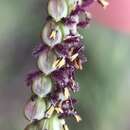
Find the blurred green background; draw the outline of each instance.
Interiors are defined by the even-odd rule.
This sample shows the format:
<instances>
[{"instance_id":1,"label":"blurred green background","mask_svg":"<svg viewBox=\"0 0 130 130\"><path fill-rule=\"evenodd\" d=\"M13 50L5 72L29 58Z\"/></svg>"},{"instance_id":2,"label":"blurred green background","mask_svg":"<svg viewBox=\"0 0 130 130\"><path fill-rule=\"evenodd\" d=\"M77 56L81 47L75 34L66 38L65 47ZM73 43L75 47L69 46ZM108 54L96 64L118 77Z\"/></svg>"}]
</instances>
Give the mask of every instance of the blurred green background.
<instances>
[{"instance_id":1,"label":"blurred green background","mask_svg":"<svg viewBox=\"0 0 130 130\"><path fill-rule=\"evenodd\" d=\"M88 63L84 66L84 70L77 74L77 79L80 83L81 89L80 93L75 94L79 101L77 108L80 112L83 119L81 123L77 124L73 121L69 119L70 125L71 130L130 130L130 93L129 95L130 87L130 34L121 33L113 30L94 21L88 29L79 31L84 35L84 42L86 45L86 52L88 59ZM47 14L46 11L46 6L47 4L45 0L0 0L0 130L23 130L27 122L23 115L23 108L26 102L30 95L30 89L25 86L24 80L27 73L33 69L36 65L36 60L32 57L31 52L33 48L40 40L40 34L42 30L45 20Z\"/></svg>"}]
</instances>

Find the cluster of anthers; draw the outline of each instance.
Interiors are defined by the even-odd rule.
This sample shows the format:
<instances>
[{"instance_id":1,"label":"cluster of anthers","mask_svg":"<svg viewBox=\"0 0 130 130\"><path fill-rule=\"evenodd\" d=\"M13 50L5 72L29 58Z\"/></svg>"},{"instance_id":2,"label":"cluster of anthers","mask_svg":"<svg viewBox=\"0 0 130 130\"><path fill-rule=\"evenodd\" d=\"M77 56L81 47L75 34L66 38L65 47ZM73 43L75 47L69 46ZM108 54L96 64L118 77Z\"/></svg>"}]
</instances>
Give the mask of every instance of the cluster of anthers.
<instances>
[{"instance_id":1,"label":"cluster of anthers","mask_svg":"<svg viewBox=\"0 0 130 130\"><path fill-rule=\"evenodd\" d=\"M42 42L34 49L33 54L37 59L38 70L28 74L27 81L27 85L31 87L32 91L32 95L25 107L25 117L31 122L24 130L68 130L68 127L64 119L69 116L73 116L78 123L82 119L79 115L74 106L77 101L71 97L71 93L79 91L79 84L75 80L75 74L77 70L82 70L82 66L87 60L84 54L84 46L82 42L83 37L78 32L78 27L82 27L84 28L88 25L91 18L90 14L87 10L89 5L96 1L100 4L105 8L109 4L104 0L48 0L48 12L49 16L48 17L42 33Z\"/></svg>"}]
</instances>

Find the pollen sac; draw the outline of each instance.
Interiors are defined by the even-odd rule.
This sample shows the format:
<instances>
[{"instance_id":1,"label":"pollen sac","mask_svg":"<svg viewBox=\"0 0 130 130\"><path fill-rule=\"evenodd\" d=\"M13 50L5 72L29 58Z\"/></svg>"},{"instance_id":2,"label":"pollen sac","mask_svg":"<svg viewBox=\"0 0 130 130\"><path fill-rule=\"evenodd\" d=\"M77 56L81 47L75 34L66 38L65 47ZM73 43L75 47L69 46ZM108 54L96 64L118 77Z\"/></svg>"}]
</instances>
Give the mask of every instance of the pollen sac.
<instances>
[{"instance_id":1,"label":"pollen sac","mask_svg":"<svg viewBox=\"0 0 130 130\"><path fill-rule=\"evenodd\" d=\"M46 107L45 101L42 99L38 98L33 101L31 100L26 104L25 108L25 112L24 110L25 113L25 116L28 120L32 122L32 121L36 120L40 120L44 117L45 113Z\"/></svg>"},{"instance_id":2,"label":"pollen sac","mask_svg":"<svg viewBox=\"0 0 130 130\"><path fill-rule=\"evenodd\" d=\"M43 53L39 56L38 61L38 66L41 71L46 75L47 75L54 71L55 69L56 71L56 67L53 65L54 63L57 59L57 55L52 51L48 51L47 53Z\"/></svg>"},{"instance_id":3,"label":"pollen sac","mask_svg":"<svg viewBox=\"0 0 130 130\"><path fill-rule=\"evenodd\" d=\"M61 20L63 18L67 16L68 12L68 7L66 1L67 0L49 0L48 6L48 10L50 17L51 15L56 22L57 22Z\"/></svg>"},{"instance_id":4,"label":"pollen sac","mask_svg":"<svg viewBox=\"0 0 130 130\"><path fill-rule=\"evenodd\" d=\"M98 3L101 4L102 7L105 8L110 4L105 0L98 0Z\"/></svg>"},{"instance_id":5,"label":"pollen sac","mask_svg":"<svg viewBox=\"0 0 130 130\"><path fill-rule=\"evenodd\" d=\"M51 47L55 46L56 44L60 44L62 40L62 33L59 25L53 21L48 21L43 30L42 34L42 38L45 43L46 44Z\"/></svg>"},{"instance_id":6,"label":"pollen sac","mask_svg":"<svg viewBox=\"0 0 130 130\"><path fill-rule=\"evenodd\" d=\"M40 76L42 77L37 77L33 82L32 87L32 91L37 95L42 98L43 97L44 97L51 92L52 86L52 82L50 78L46 76Z\"/></svg>"}]
</instances>

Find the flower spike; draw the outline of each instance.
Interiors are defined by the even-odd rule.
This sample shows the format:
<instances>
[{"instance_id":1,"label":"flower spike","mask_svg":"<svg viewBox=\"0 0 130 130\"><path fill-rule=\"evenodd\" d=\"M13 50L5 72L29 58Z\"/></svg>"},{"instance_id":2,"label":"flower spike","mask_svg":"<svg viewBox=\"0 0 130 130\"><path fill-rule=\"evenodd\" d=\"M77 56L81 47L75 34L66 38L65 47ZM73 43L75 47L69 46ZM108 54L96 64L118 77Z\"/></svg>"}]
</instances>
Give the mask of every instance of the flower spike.
<instances>
[{"instance_id":1,"label":"flower spike","mask_svg":"<svg viewBox=\"0 0 130 130\"><path fill-rule=\"evenodd\" d=\"M77 70L83 70L83 64L88 61L84 53L84 46L85 46L82 42L83 36L79 34L78 29L80 27L84 28L89 25L91 18L91 14L86 10L92 3L96 1L105 9L108 4L107 0L48 0L48 17L47 19L41 35L42 37L42 42L35 47L32 53L37 59L37 68L38 70L28 74L26 81L28 86L30 86L32 91L32 95L26 105L24 110L25 116L30 122L24 130L69 130L68 126L65 121L65 118L69 116L73 116L79 123L82 119L79 114L76 110L74 106L77 102L77 99L72 98L71 93L79 92L79 85L76 81L75 75Z\"/></svg>"}]
</instances>

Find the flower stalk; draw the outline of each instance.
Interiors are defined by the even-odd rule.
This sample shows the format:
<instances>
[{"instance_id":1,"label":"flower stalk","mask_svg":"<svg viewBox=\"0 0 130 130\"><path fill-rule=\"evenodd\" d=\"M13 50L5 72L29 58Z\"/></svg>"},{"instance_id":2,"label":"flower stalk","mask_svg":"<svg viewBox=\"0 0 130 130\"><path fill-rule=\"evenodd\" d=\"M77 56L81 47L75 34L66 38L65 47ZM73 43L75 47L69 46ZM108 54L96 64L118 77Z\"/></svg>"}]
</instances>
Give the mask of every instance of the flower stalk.
<instances>
[{"instance_id":1,"label":"flower stalk","mask_svg":"<svg viewBox=\"0 0 130 130\"><path fill-rule=\"evenodd\" d=\"M68 126L65 121L66 117L73 116L78 123L82 120L79 114L76 110L74 106L77 102L77 100L71 97L71 93L79 91L79 85L75 78L75 73L79 70L83 70L83 65L87 60L84 53L84 45L82 42L83 36L78 32L78 28L81 27L85 28L89 24L91 17L90 13L87 11L87 7L96 1L104 8L109 4L104 0L48 0L48 13L49 17L47 20L42 32L42 40L43 42L38 45L33 51L33 55L37 58L37 68L39 69L27 75L27 86L30 86L32 91L32 95L25 107L25 117L31 122L24 130L69 130Z\"/></svg>"}]
</instances>

